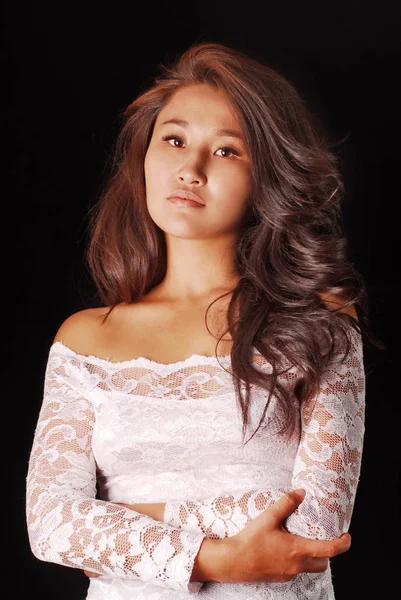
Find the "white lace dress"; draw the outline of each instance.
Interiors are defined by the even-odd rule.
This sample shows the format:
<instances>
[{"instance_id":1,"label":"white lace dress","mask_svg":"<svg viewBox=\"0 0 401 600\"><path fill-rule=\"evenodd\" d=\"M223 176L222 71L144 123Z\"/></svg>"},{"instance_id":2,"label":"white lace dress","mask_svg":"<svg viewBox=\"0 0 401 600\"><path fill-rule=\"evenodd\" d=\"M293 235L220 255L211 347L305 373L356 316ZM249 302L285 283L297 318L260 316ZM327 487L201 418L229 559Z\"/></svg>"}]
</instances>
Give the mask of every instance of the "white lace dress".
<instances>
[{"instance_id":1,"label":"white lace dress","mask_svg":"<svg viewBox=\"0 0 401 600\"><path fill-rule=\"evenodd\" d=\"M279 432L284 413L273 396L261 428L248 444L242 445L242 420L230 371L230 357L208 357L196 355L168 366L142 357L118 363L92 356L79 355L59 341L50 347L45 377L44 397L31 451L27 481L27 523L31 549L37 558L71 567L93 570L102 576L89 579L88 600L181 600L195 593L205 598L253 600L257 598L325 600L334 598L330 567L323 573L301 573L287 583L246 583L189 582L194 562L204 537L218 538L231 537L288 490L303 487L307 493L301 507L286 520L287 530L310 538L331 539L348 530L360 472L364 430L365 379L361 336L351 329L352 349L344 362L328 369L319 393L300 408L293 390L301 378L296 369L291 367L279 380L290 389L297 425L289 442ZM114 503L166 502L164 523ZM266 391L253 385L249 437L257 425L266 401ZM272 368L255 348L254 365L262 370Z\"/></svg>"}]
</instances>

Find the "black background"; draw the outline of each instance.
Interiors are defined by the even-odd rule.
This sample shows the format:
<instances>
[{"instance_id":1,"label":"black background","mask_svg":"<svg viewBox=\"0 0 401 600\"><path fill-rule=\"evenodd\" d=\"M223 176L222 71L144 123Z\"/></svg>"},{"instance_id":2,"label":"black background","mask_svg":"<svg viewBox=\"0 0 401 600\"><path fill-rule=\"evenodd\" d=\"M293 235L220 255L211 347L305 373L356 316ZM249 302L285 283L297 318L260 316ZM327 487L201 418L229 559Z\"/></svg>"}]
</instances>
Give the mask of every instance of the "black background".
<instances>
[{"instance_id":1,"label":"black background","mask_svg":"<svg viewBox=\"0 0 401 600\"><path fill-rule=\"evenodd\" d=\"M400 119L401 96L399 87L401 22L397 14L397 2L338 1L308 2L282 0L275 2L168 2L164 3L106 2L3 2L2 91L2 227L4 380L6 388L3 428L5 477L3 490L6 533L2 545L7 557L6 575L11 583L10 598L83 599L88 581L81 571L38 561L30 552L25 525L25 479L32 438L41 401L45 365L49 347L61 322L72 313L91 304L95 292L83 262L88 212L102 183L106 161L117 132L117 116L152 79L160 62L170 59L196 41L215 41L231 44L278 68L292 81L335 138L347 137L340 150L346 191L343 209L351 259L366 280L370 297L370 316L373 330L388 349L383 353L366 347L367 394L365 445L361 476L351 528L353 543L349 552L331 561L337 599L395 597L400 590L399 559L399 393L398 376L399 290Z\"/></svg>"}]
</instances>

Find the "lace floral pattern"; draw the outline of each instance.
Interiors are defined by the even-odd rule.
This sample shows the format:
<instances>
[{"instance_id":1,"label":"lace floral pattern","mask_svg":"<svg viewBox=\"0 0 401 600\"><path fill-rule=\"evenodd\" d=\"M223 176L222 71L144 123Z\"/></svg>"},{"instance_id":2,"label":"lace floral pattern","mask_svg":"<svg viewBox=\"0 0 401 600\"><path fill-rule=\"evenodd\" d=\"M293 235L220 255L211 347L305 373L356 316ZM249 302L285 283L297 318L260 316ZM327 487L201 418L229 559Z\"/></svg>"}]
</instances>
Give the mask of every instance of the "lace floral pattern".
<instances>
[{"instance_id":1,"label":"lace floral pattern","mask_svg":"<svg viewBox=\"0 0 401 600\"><path fill-rule=\"evenodd\" d=\"M364 434L365 382L362 347L360 336L353 331L351 350L343 363L327 370L319 394L303 404L301 408L302 434L294 462L292 477L289 486L265 489L256 489L214 496L199 500L187 499L183 502L166 502L164 521L178 528L183 527L187 530L204 533L209 537L218 539L235 535L252 519L256 517L290 489L305 488L306 497L299 507L286 521L286 528L292 533L318 539L333 539L348 531L352 513L360 472Z\"/></svg>"},{"instance_id":2,"label":"lace floral pattern","mask_svg":"<svg viewBox=\"0 0 401 600\"><path fill-rule=\"evenodd\" d=\"M308 537L333 538L347 530L350 522L360 470L364 428L364 374L361 336L352 330L352 348L344 363L330 368L318 395L299 409L293 390L301 377L294 368L283 374L281 383L290 389L298 421L292 439L284 441L279 432L282 415L279 402L273 397L260 430L245 447L242 443L242 421L231 376L229 357L216 358L196 355L167 366L142 357L119 363L77 354L59 341L50 348L45 380L44 397L32 448L27 479L27 523L32 550L38 558L76 568L89 569L102 575L89 581L88 600L111 598L118 600L185 599L191 591L211 598L247 600L251 598L328 600L334 598L329 567L323 574L302 573L287 583L229 584L189 582L195 558L204 537L221 538L232 536L289 489L302 486L308 492L300 508L286 520L288 530ZM115 503L166 502L164 524ZM264 389L252 387L251 420L256 426L266 401ZM255 349L255 364L262 369L272 368Z\"/></svg>"},{"instance_id":3,"label":"lace floral pattern","mask_svg":"<svg viewBox=\"0 0 401 600\"><path fill-rule=\"evenodd\" d=\"M91 570L101 574L139 579L175 589L197 591L201 584L189 581L195 557L205 536L175 529L134 511L96 498L96 466L91 446L93 426L95 418L93 408L85 393L90 376L84 384L81 369L81 362L72 356L66 356L62 349L53 347L50 354L46 372L44 397L31 454L27 482L27 523L31 547L36 557L68 566Z\"/></svg>"}]
</instances>

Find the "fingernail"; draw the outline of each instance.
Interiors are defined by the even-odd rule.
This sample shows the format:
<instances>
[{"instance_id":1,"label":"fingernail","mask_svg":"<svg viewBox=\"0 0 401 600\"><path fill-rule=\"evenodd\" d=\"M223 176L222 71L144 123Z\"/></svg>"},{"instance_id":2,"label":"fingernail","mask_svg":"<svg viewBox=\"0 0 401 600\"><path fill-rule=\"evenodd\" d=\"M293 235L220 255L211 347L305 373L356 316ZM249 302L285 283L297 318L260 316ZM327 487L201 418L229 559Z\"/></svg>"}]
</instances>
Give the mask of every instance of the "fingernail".
<instances>
[{"instance_id":1,"label":"fingernail","mask_svg":"<svg viewBox=\"0 0 401 600\"><path fill-rule=\"evenodd\" d=\"M296 489L298 490L294 490L294 492L299 499L303 500L305 496L306 492L304 489Z\"/></svg>"}]
</instances>

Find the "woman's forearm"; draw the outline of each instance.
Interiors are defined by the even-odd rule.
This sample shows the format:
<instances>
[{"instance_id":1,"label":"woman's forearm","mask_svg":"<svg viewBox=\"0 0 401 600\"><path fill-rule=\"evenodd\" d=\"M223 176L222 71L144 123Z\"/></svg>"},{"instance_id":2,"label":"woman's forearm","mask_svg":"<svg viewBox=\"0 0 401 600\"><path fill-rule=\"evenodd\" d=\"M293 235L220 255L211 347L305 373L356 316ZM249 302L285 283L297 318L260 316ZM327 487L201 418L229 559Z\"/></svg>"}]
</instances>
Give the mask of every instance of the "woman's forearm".
<instances>
[{"instance_id":1,"label":"woman's forearm","mask_svg":"<svg viewBox=\"0 0 401 600\"><path fill-rule=\"evenodd\" d=\"M199 551L196 557L190 580L200 582L209 581L222 582L226 581L225 574L228 573L228 539L223 539L215 540L206 537L202 543ZM165 503L135 503L137 504L123 505L135 511L163 522L164 518Z\"/></svg>"},{"instance_id":2,"label":"woman's forearm","mask_svg":"<svg viewBox=\"0 0 401 600\"><path fill-rule=\"evenodd\" d=\"M199 582L210 581L220 582L229 581L226 577L228 570L228 540L216 540L205 537L196 556L190 580ZM158 520L163 521L165 503L141 503L129 505L128 504L116 503L125 506L130 509ZM100 574L87 570L83 570L88 577L98 577Z\"/></svg>"}]
</instances>

